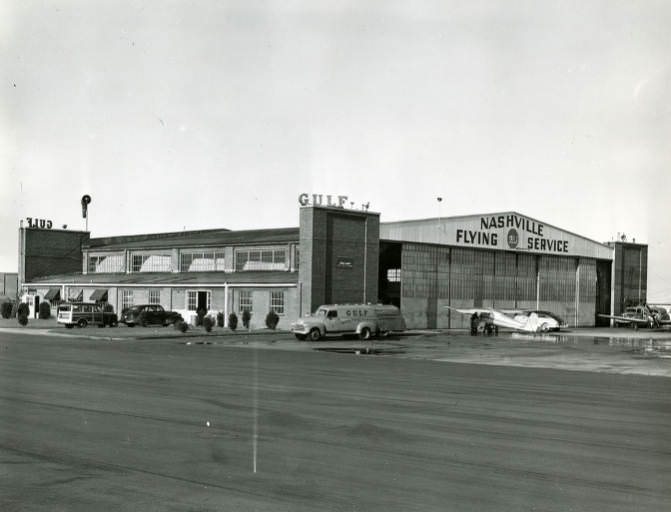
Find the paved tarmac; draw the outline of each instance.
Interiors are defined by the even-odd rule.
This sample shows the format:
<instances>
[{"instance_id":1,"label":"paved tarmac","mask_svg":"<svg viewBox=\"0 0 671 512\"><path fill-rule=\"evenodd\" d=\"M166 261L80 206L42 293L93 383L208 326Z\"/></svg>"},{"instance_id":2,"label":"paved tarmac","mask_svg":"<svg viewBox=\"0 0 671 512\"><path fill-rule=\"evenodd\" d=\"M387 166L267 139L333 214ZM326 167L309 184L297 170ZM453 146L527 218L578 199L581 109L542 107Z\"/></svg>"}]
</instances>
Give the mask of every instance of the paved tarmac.
<instances>
[{"instance_id":1,"label":"paved tarmac","mask_svg":"<svg viewBox=\"0 0 671 512\"><path fill-rule=\"evenodd\" d=\"M500 511L540 510L559 511L658 511L671 509L671 379L647 376L645 367L665 369L671 362L662 350L646 356L647 339L637 342L566 341L554 343L542 338L480 338L430 333L367 345L351 340L301 344L282 334L262 336L115 340L29 335L0 331L0 510L370 511L447 510ZM555 360L601 353L604 359L643 361L634 373L610 363L587 372L549 369ZM537 363L501 367L521 353ZM382 356L364 355L369 348Z\"/></svg>"}]
</instances>

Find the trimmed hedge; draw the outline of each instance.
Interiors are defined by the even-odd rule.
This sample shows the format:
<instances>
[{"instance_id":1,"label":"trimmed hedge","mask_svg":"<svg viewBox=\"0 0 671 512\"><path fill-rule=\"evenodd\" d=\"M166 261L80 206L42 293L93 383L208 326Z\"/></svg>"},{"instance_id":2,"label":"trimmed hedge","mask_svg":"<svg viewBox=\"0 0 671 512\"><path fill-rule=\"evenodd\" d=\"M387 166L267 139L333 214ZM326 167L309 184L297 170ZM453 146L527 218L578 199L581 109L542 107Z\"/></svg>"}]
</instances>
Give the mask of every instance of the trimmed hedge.
<instances>
[{"instance_id":1,"label":"trimmed hedge","mask_svg":"<svg viewBox=\"0 0 671 512\"><path fill-rule=\"evenodd\" d=\"M18 323L23 326L26 326L28 323L28 315L21 314L17 316L18 320Z\"/></svg>"},{"instance_id":2,"label":"trimmed hedge","mask_svg":"<svg viewBox=\"0 0 671 512\"><path fill-rule=\"evenodd\" d=\"M207 316L203 318L203 326L208 333L211 332L214 324L214 322L211 317Z\"/></svg>"},{"instance_id":3,"label":"trimmed hedge","mask_svg":"<svg viewBox=\"0 0 671 512\"><path fill-rule=\"evenodd\" d=\"M7 319L11 317L13 306L11 302L4 302L0 307L0 311L2 318Z\"/></svg>"},{"instance_id":4,"label":"trimmed hedge","mask_svg":"<svg viewBox=\"0 0 671 512\"><path fill-rule=\"evenodd\" d=\"M182 320L177 321L173 323L173 328L180 331L184 334L188 329L188 324Z\"/></svg>"},{"instance_id":5,"label":"trimmed hedge","mask_svg":"<svg viewBox=\"0 0 671 512\"><path fill-rule=\"evenodd\" d=\"M218 327L224 327L224 315L222 312L218 312L216 318Z\"/></svg>"},{"instance_id":6,"label":"trimmed hedge","mask_svg":"<svg viewBox=\"0 0 671 512\"><path fill-rule=\"evenodd\" d=\"M23 315L27 316L28 317L30 312L28 304L23 302L18 304L17 309L17 317Z\"/></svg>"},{"instance_id":7,"label":"trimmed hedge","mask_svg":"<svg viewBox=\"0 0 671 512\"><path fill-rule=\"evenodd\" d=\"M237 328L238 322L238 318L234 311L229 314L228 321L228 327L232 330L236 330Z\"/></svg>"},{"instance_id":8,"label":"trimmed hedge","mask_svg":"<svg viewBox=\"0 0 671 512\"><path fill-rule=\"evenodd\" d=\"M249 329L251 317L252 316L251 314L248 310L244 310L242 314L242 320L243 326L245 329Z\"/></svg>"},{"instance_id":9,"label":"trimmed hedge","mask_svg":"<svg viewBox=\"0 0 671 512\"><path fill-rule=\"evenodd\" d=\"M279 316L274 312L276 311L272 310L267 314L265 321L266 326L270 329L276 329L277 325L279 322Z\"/></svg>"}]
</instances>

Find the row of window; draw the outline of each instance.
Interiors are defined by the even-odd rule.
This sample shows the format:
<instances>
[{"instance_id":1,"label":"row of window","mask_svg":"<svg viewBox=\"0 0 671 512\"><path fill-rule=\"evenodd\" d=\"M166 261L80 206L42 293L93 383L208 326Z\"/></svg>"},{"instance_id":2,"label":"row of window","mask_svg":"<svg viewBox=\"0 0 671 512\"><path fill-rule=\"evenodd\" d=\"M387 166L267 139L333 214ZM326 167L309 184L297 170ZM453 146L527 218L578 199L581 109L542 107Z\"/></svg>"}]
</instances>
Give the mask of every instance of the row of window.
<instances>
[{"instance_id":1,"label":"row of window","mask_svg":"<svg viewBox=\"0 0 671 512\"><path fill-rule=\"evenodd\" d=\"M189 290L187 293L187 310L192 311L197 311L199 304L199 295L201 299L200 303L202 306L202 299L205 299L205 306L208 311L211 306L211 293L208 291L195 291ZM270 291L270 308L279 315L283 315L285 311L285 291ZM241 314L244 311L253 312L252 290L240 290L238 293L238 310ZM122 309L134 306L134 289L122 289ZM160 289L150 289L148 292L148 304L160 304Z\"/></svg>"},{"instance_id":2,"label":"row of window","mask_svg":"<svg viewBox=\"0 0 671 512\"><path fill-rule=\"evenodd\" d=\"M236 271L273 270L285 270L287 262L287 249L257 249L239 250L235 252L235 263L234 267ZM179 272L225 271L225 256L223 250L192 250L180 252ZM130 271L134 273L151 272L173 272L172 253L165 253L132 253L130 260ZM124 254L113 254L111 255L89 255L87 268L89 273L117 273L124 272ZM298 251L296 251L296 268L298 268Z\"/></svg>"}]
</instances>

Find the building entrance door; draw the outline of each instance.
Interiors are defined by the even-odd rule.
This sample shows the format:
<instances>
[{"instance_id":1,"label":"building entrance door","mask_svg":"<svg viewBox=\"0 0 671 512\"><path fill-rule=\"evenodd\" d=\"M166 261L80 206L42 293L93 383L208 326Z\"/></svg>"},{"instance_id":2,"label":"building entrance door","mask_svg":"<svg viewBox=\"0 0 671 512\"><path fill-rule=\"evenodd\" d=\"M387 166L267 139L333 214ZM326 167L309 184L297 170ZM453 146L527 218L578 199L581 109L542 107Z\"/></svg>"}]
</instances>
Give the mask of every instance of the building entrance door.
<instances>
[{"instance_id":1,"label":"building entrance door","mask_svg":"<svg viewBox=\"0 0 671 512\"><path fill-rule=\"evenodd\" d=\"M197 294L197 304L196 311L203 309L206 311L209 311L209 292L205 291L198 291Z\"/></svg>"}]
</instances>

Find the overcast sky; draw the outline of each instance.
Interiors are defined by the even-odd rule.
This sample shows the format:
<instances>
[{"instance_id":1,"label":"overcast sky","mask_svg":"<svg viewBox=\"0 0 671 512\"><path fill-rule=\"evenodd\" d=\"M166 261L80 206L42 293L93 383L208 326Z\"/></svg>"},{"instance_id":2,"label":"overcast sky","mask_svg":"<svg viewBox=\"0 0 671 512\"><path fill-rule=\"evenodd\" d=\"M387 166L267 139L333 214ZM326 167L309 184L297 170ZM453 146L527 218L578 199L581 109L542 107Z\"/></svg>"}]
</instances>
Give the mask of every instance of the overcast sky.
<instances>
[{"instance_id":1,"label":"overcast sky","mask_svg":"<svg viewBox=\"0 0 671 512\"><path fill-rule=\"evenodd\" d=\"M18 220L31 215L82 229L80 196L91 194L89 226L93 236L225 227L235 229L298 226L298 193L341 193L380 212L383 221L513 210L603 242L622 232L650 245L649 300L671 300L671 172L671 1L626 1L336 1L57 1L5 0L0 3L0 271L17 271Z\"/></svg>"}]
</instances>

